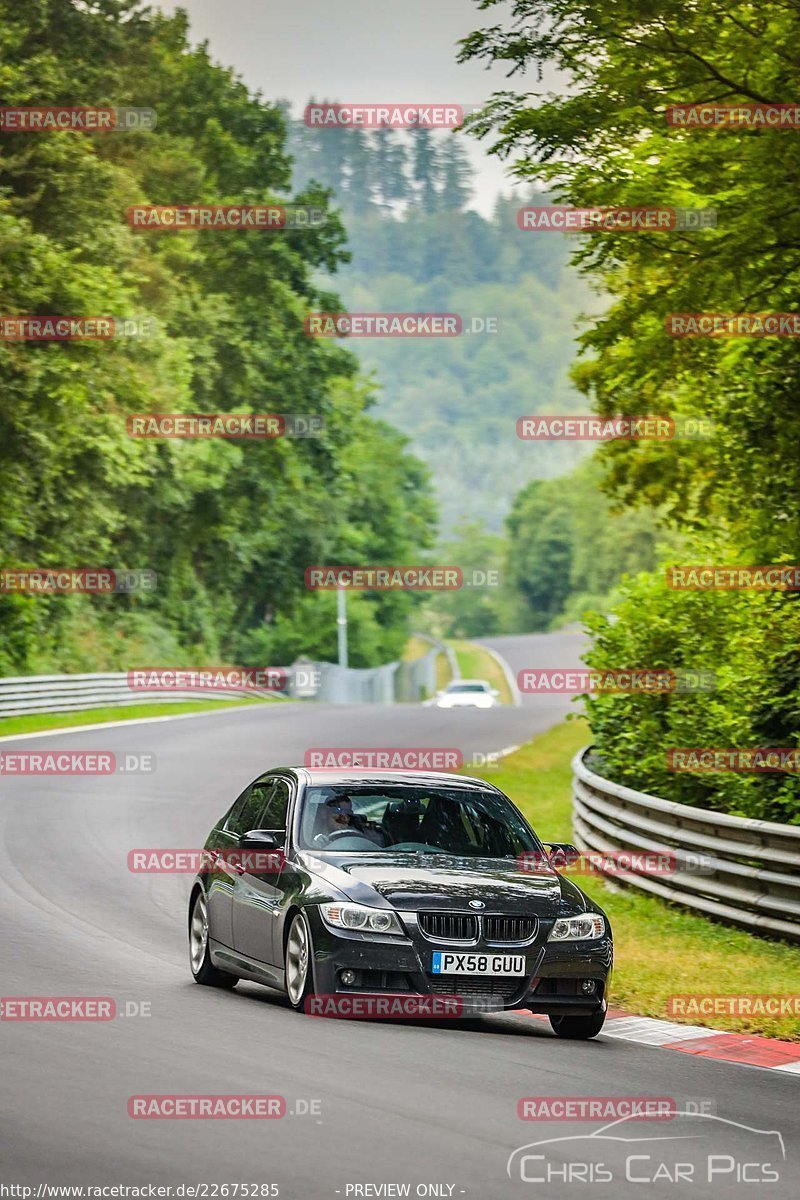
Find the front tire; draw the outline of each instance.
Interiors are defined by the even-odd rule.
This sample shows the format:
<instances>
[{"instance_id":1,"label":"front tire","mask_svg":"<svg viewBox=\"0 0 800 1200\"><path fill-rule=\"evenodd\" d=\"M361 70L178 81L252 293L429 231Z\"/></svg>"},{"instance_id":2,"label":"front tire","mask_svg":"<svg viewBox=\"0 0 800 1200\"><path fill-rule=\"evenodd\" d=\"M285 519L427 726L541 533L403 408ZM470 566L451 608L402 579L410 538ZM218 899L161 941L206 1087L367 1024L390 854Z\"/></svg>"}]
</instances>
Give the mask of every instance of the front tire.
<instances>
[{"instance_id":1,"label":"front tire","mask_svg":"<svg viewBox=\"0 0 800 1200\"><path fill-rule=\"evenodd\" d=\"M549 1018L552 1029L558 1037L573 1040L586 1040L599 1034L604 1024L606 1013L603 1011L589 1016L559 1016L551 1015Z\"/></svg>"},{"instance_id":2,"label":"front tire","mask_svg":"<svg viewBox=\"0 0 800 1200\"><path fill-rule=\"evenodd\" d=\"M220 970L213 965L210 957L208 908L204 892L199 888L195 894L190 908L189 931L190 965L195 982L202 985L226 989L232 989L238 981L238 977Z\"/></svg>"},{"instance_id":3,"label":"front tire","mask_svg":"<svg viewBox=\"0 0 800 1200\"><path fill-rule=\"evenodd\" d=\"M307 997L313 995L313 941L308 919L302 910L295 914L291 924L286 942L284 958L286 989L290 1004L297 1011L301 1010Z\"/></svg>"}]
</instances>

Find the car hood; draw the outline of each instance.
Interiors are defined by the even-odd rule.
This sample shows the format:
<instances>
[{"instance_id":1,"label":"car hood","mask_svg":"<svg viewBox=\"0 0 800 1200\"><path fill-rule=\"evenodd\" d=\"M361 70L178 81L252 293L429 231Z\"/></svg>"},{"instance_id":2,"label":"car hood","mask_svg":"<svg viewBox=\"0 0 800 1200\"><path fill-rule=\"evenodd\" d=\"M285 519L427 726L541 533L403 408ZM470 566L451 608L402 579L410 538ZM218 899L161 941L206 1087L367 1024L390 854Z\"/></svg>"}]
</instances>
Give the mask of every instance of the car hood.
<instances>
[{"instance_id":1,"label":"car hood","mask_svg":"<svg viewBox=\"0 0 800 1200\"><path fill-rule=\"evenodd\" d=\"M441 698L439 704L446 707L463 706L490 706L494 698L486 694L476 693L463 693L461 694L451 694Z\"/></svg>"},{"instance_id":2,"label":"car hood","mask_svg":"<svg viewBox=\"0 0 800 1200\"><path fill-rule=\"evenodd\" d=\"M444 855L426 856L423 862L411 861L408 855L343 854L314 857L312 869L328 883L358 902L369 904L376 892L398 910L419 910L453 909L454 903L467 909L471 900L482 901L488 911L501 911L508 914L534 912L541 917L556 912L562 897L561 877L553 870L526 872L501 860L489 858L481 859Z\"/></svg>"}]
</instances>

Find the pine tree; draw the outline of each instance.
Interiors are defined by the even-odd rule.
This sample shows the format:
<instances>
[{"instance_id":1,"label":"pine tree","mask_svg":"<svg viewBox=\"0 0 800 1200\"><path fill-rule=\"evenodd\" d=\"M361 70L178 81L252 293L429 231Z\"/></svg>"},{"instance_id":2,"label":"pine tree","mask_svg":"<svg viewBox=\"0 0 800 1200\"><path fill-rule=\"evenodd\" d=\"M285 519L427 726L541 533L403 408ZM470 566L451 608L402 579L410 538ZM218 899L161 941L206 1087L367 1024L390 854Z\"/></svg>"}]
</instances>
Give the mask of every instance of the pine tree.
<instances>
[{"instance_id":1,"label":"pine tree","mask_svg":"<svg viewBox=\"0 0 800 1200\"><path fill-rule=\"evenodd\" d=\"M465 208L472 195L472 182L474 173L463 144L457 137L451 134L445 138L439 153L442 176L442 206L449 210L460 211Z\"/></svg>"},{"instance_id":2,"label":"pine tree","mask_svg":"<svg viewBox=\"0 0 800 1200\"><path fill-rule=\"evenodd\" d=\"M429 130L414 130L413 138L412 163L413 175L416 187L415 204L426 213L435 213L440 206L440 198L437 188L441 175L439 150Z\"/></svg>"}]
</instances>

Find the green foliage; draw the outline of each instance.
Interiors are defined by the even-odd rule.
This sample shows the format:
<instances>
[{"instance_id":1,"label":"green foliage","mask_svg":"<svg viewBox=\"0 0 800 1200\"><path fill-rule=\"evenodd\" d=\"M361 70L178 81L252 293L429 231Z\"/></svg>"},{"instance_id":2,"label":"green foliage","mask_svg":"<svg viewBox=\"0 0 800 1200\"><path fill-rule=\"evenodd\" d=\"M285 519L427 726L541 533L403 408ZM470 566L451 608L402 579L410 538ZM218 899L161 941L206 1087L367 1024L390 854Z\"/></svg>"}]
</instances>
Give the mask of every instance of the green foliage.
<instances>
[{"instance_id":1,"label":"green foliage","mask_svg":"<svg viewBox=\"0 0 800 1200\"><path fill-rule=\"evenodd\" d=\"M588 715L605 773L632 786L676 800L745 816L800 824L800 781L796 775L717 772L690 774L667 770L667 750L672 747L787 747L797 745L800 734L800 666L796 657L800 631L800 600L796 594L720 592L714 593L672 591L664 573L640 576L626 584L613 621L596 614L588 622L596 641L586 658L590 666L603 670L636 667L714 671L717 687L712 693L688 692L660 696L644 694L595 694L587 698Z\"/></svg>"},{"instance_id":2,"label":"green foliage","mask_svg":"<svg viewBox=\"0 0 800 1200\"><path fill-rule=\"evenodd\" d=\"M499 199L490 220L464 208L470 200L472 173L461 134L308 128L284 105L298 180L331 188L347 222L352 261L339 272L339 287L351 311L448 311L495 322L496 332L471 332L454 339L351 339L348 346L381 382L379 412L410 437L411 447L432 469L445 531L449 534L464 521L483 523L497 534L517 489L530 478L549 478L571 468L586 451L574 443L530 444L516 438L516 418L527 414L581 411L581 403L569 381L567 367L574 350L573 327L582 309L596 308L596 301L568 265L568 250L563 238L520 231L516 211L526 198ZM359 187L354 187L354 167L364 160Z\"/></svg>"},{"instance_id":3,"label":"green foliage","mask_svg":"<svg viewBox=\"0 0 800 1200\"><path fill-rule=\"evenodd\" d=\"M800 550L799 357L795 340L780 338L671 338L664 323L669 313L794 311L800 272L793 200L800 163L800 142L792 130L726 127L707 129L670 127L664 114L668 105L794 102L800 87L800 65L789 49L800 39L800 12L792 3L756 7L741 0L589 3L573 0L482 0L481 10L503 8L514 17L510 29L498 23L472 34L463 43L461 56L501 63L508 71L555 69L570 81L563 93L498 94L472 124L479 137L493 136L496 153L514 156L514 172L522 179L536 178L556 199L578 206L660 206L712 208L718 224L701 232L627 233L604 230L580 237L574 260L612 301L581 337L588 358L573 372L576 381L602 415L655 413L711 419L716 431L709 441L616 442L601 449L615 495L629 505L655 506L689 539L696 561L731 563L796 561ZM794 596L669 592L658 575L632 583L612 625L594 621L598 642L591 659L596 666L675 666L694 658L720 673L720 690L712 696L598 697L590 703L593 727L603 759L615 775L674 798L752 814L798 819L797 788L794 776L669 776L662 765L669 746L798 746L795 600Z\"/></svg>"},{"instance_id":4,"label":"green foliage","mask_svg":"<svg viewBox=\"0 0 800 1200\"><path fill-rule=\"evenodd\" d=\"M516 225L517 200L499 200L491 221L474 212L441 211L428 216L414 208L395 218L374 211L350 225L351 262L341 273L341 288L351 311L443 311L461 313L467 326L473 317L495 321L496 332L465 333L450 339L350 339L348 345L381 381L380 413L409 436L412 448L431 467L442 514L442 527L449 535L462 521L481 522L498 534L518 488L532 478L551 478L571 468L587 451L575 442L551 442L539 445L517 438L516 419L532 413L553 414L586 411L569 382L567 368L574 351L573 328L581 308L591 306L592 298L569 269L561 238L521 232Z\"/></svg>"},{"instance_id":5,"label":"green foliage","mask_svg":"<svg viewBox=\"0 0 800 1200\"><path fill-rule=\"evenodd\" d=\"M345 258L343 226L332 212L323 228L280 233L138 232L125 225L125 209L134 203L260 202L287 198L326 205L328 197L319 187L292 192L283 116L187 41L185 16L142 10L130 0L101 0L88 6L65 0L34 0L21 7L0 1L0 77L6 104L130 105L158 110L157 130L131 133L4 133L0 153L0 312L155 316L155 337L80 343L0 343L0 561L5 566L109 566L155 569L160 586L150 597L0 597L0 671L18 673L37 667L121 666L145 656L231 658L252 632L317 604L304 589L304 567L388 548L400 559L414 558L430 540L433 514L426 474L396 433L371 417L372 393L357 377L358 363L344 348L305 336L302 317L309 311L341 305L317 280L331 275ZM152 410L171 412L268 411L317 414L325 420L322 437L261 442L143 442L126 436L125 415ZM411 599L392 595L372 598L371 621L392 646L403 637ZM270 648L281 659L291 643L273 635ZM368 653L386 658L380 639L370 633ZM74 646L79 629L86 639L85 653Z\"/></svg>"},{"instance_id":6,"label":"green foliage","mask_svg":"<svg viewBox=\"0 0 800 1200\"><path fill-rule=\"evenodd\" d=\"M474 33L463 42L462 56L496 60L518 69L544 62L568 73L574 82L566 95L499 93L473 126L481 137L496 131L495 150L502 155L515 152L515 174L543 181L554 196L573 205L709 207L717 212L717 228L703 231L642 234L603 231L578 238L575 259L613 299L608 311L583 335L582 345L594 355L575 375L602 414L654 412L710 418L717 426L711 442L620 442L602 451L611 462L613 486L627 502L666 505L683 524L726 526L733 545L756 546L766 556L778 554L800 539L800 466L793 450L800 432L800 415L795 402L800 381L800 363L795 344L784 339L684 339L667 337L664 320L670 312L788 311L796 308L798 273L793 197L800 163L800 140L786 130L720 128L705 130L667 126L667 105L701 103L735 104L794 99L800 87L800 65L784 51L800 38L800 14L792 4L754 8L748 3L716 0L688 7L680 0L654 5L648 0L588 4L583 0L513 0L514 30L499 25ZM487 0L483 8L497 7L506 0Z\"/></svg>"},{"instance_id":7,"label":"green foliage","mask_svg":"<svg viewBox=\"0 0 800 1200\"><path fill-rule=\"evenodd\" d=\"M664 537L651 511L617 511L602 490L603 468L595 455L564 478L532 482L519 492L506 522L509 533L507 579L508 589L519 600L519 621L524 628L540 630L580 618L587 609L608 607L621 576L652 568L657 560L657 548Z\"/></svg>"},{"instance_id":8,"label":"green foliage","mask_svg":"<svg viewBox=\"0 0 800 1200\"><path fill-rule=\"evenodd\" d=\"M442 540L437 547L437 559L444 564L458 567L463 571L466 587L435 593L426 602L417 626L439 638L471 638L503 632L511 626L511 613L504 575L506 542L502 536L488 533L479 522L469 522L457 527L452 535Z\"/></svg>"}]
</instances>

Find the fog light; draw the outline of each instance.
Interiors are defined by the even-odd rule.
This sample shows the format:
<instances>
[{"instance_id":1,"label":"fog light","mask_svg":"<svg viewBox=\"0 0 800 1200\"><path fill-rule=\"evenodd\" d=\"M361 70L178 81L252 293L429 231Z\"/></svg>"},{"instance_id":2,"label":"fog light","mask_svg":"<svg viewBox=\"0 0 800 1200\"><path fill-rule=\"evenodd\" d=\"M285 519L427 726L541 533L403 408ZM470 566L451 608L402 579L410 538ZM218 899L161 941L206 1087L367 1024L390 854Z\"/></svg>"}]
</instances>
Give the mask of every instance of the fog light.
<instances>
[{"instance_id":1,"label":"fog light","mask_svg":"<svg viewBox=\"0 0 800 1200\"><path fill-rule=\"evenodd\" d=\"M583 993L587 994L591 994L595 992L596 988L596 984L594 980L584 980L581 985L581 989Z\"/></svg>"},{"instance_id":2,"label":"fog light","mask_svg":"<svg viewBox=\"0 0 800 1200\"><path fill-rule=\"evenodd\" d=\"M356 972L351 969L346 969L341 972L341 979L344 984L350 986L356 983Z\"/></svg>"}]
</instances>

